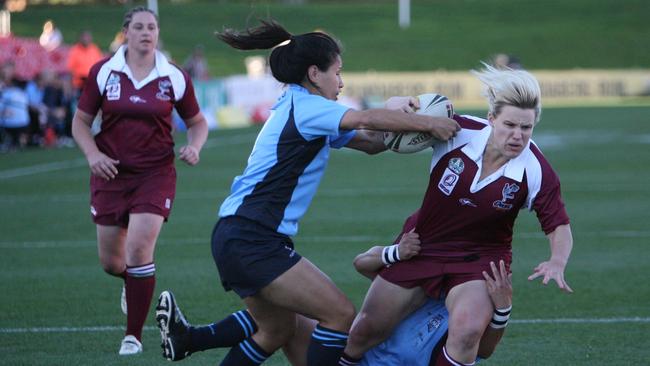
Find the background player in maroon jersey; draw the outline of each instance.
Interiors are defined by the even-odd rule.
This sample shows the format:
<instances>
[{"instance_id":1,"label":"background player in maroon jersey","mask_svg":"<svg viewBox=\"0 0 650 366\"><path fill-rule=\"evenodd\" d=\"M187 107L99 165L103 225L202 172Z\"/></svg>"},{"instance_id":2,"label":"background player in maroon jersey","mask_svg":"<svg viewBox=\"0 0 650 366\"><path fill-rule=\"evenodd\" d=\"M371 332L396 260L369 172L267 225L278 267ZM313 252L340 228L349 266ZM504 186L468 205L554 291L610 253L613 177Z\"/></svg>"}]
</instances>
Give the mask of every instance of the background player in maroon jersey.
<instances>
[{"instance_id":1,"label":"background player in maroon jersey","mask_svg":"<svg viewBox=\"0 0 650 366\"><path fill-rule=\"evenodd\" d=\"M434 299L446 294L446 306L450 314L448 339L435 365L459 365L474 364L481 335L495 313L496 322L510 309L495 309L489 298L483 271L488 271L489 263L503 259L509 271L513 225L519 209L525 207L535 211L542 228L549 238L551 258L537 266L529 281L542 276L544 285L553 279L562 290L573 292L564 279L564 272L572 247L572 237L568 218L560 194L559 179L537 147L530 140L541 111L541 94L538 82L531 74L523 70L497 69L486 65L486 70L474 73L485 85L489 108L487 120L473 117L454 116L463 129L451 142L435 144L429 185L414 225L421 241L421 253L408 261L396 263L380 272L371 285L362 308L354 322L341 364L352 365L372 346L382 341L401 320L421 305L428 295Z\"/></svg>"},{"instance_id":2,"label":"background player in maroon jersey","mask_svg":"<svg viewBox=\"0 0 650 366\"><path fill-rule=\"evenodd\" d=\"M200 111L189 76L167 60L163 54L156 50L159 34L158 20L154 12L143 7L136 7L125 15L123 26L126 43L111 58L102 60L93 66L83 90L73 122L73 135L85 155L91 170L91 212L97 228L98 252L101 265L107 273L124 279L126 304L123 310L127 315L127 330L119 352L120 356L142 353L141 336L142 328L148 312L155 285L154 249L162 224L169 215L175 194L176 174L174 166L174 144L172 134L172 109L176 109L187 125L188 144L179 149L179 158L191 166L199 163L199 153L208 136L207 122ZM93 136L91 125L100 110L102 122L98 133Z\"/></svg>"}]
</instances>

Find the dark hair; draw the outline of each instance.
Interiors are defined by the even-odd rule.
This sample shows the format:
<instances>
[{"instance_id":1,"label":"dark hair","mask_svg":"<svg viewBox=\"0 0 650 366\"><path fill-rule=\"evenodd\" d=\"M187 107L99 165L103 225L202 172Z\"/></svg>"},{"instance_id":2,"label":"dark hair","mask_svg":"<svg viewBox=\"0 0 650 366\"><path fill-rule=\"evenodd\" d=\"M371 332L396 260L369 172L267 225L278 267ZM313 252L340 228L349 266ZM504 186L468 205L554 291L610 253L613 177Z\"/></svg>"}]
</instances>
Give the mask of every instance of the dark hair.
<instances>
[{"instance_id":1,"label":"dark hair","mask_svg":"<svg viewBox=\"0 0 650 366\"><path fill-rule=\"evenodd\" d=\"M337 56L341 54L341 48L337 40L323 32L312 32L294 36L285 29L278 23L273 20L260 20L262 25L241 32L231 29L226 29L222 32L217 32L217 37L232 47L243 50L264 49L274 48L269 57L269 62L272 74L279 82L300 84L304 79L310 66L315 65L322 71L327 70L335 61Z\"/></svg>"},{"instance_id":2,"label":"dark hair","mask_svg":"<svg viewBox=\"0 0 650 366\"><path fill-rule=\"evenodd\" d=\"M157 24L158 22L158 17L156 13L152 10L148 8L142 6L138 6L133 8L126 13L123 20L123 28L128 28L131 22L134 15L135 14L141 12L147 12L151 14L155 17Z\"/></svg>"}]
</instances>

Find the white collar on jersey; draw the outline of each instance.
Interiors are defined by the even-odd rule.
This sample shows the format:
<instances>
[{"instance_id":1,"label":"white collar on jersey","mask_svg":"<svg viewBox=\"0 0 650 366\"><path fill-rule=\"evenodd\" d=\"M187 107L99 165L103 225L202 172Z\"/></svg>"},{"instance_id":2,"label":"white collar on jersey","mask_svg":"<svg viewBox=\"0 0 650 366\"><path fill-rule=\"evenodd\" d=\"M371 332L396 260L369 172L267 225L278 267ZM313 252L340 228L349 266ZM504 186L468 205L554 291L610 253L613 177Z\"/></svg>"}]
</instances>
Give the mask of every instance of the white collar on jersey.
<instances>
[{"instance_id":1,"label":"white collar on jersey","mask_svg":"<svg viewBox=\"0 0 650 366\"><path fill-rule=\"evenodd\" d=\"M467 143L461 150L466 155L471 159L477 163L481 159L493 127L489 126L489 125L484 128ZM523 177L528 160L532 152L530 149L530 144L532 141L531 139L528 144L519 156L507 162L504 169L503 175L508 178L521 182Z\"/></svg>"},{"instance_id":2,"label":"white collar on jersey","mask_svg":"<svg viewBox=\"0 0 650 366\"><path fill-rule=\"evenodd\" d=\"M127 47L125 44L120 47L106 64L111 70L123 72L131 79L136 89L139 89L151 81L157 78L171 75L172 71L172 67L166 57L159 51L155 49L155 64L154 68L148 76L139 82L135 80L129 67L126 62L125 56Z\"/></svg>"}]
</instances>

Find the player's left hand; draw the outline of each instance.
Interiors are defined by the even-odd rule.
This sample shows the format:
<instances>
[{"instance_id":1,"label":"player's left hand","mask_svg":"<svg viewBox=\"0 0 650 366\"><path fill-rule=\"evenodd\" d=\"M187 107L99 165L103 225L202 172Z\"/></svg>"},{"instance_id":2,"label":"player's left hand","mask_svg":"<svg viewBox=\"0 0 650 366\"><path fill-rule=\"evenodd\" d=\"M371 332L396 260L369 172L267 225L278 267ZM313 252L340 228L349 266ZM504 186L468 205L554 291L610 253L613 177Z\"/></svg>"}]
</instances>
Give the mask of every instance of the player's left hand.
<instances>
[{"instance_id":1,"label":"player's left hand","mask_svg":"<svg viewBox=\"0 0 650 366\"><path fill-rule=\"evenodd\" d=\"M564 271L565 265L555 261L551 260L540 263L534 270L533 274L527 278L530 281L543 276L542 284L547 285L550 280L554 280L557 284L559 288L568 293L572 293L573 291L565 280L564 277Z\"/></svg>"},{"instance_id":2,"label":"player's left hand","mask_svg":"<svg viewBox=\"0 0 650 366\"><path fill-rule=\"evenodd\" d=\"M512 294L513 292L511 279L512 274L507 273L504 260L499 260L499 269L494 262L490 262L492 277L485 271L482 272L484 279L485 277L488 293L496 309L504 309L510 307L512 304Z\"/></svg>"},{"instance_id":3,"label":"player's left hand","mask_svg":"<svg viewBox=\"0 0 650 366\"><path fill-rule=\"evenodd\" d=\"M183 161L189 165L192 166L196 165L199 161L200 160L199 155L199 151L194 147L190 145L186 145L186 146L181 147L179 151L179 159Z\"/></svg>"}]
</instances>

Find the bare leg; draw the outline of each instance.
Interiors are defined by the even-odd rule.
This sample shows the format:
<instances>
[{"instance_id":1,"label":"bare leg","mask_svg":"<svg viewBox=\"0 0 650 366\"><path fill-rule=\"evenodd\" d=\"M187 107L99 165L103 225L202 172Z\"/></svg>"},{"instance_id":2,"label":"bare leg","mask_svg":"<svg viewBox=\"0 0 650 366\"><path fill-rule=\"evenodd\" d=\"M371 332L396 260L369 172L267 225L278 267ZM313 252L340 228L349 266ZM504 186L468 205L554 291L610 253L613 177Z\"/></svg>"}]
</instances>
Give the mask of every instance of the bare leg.
<instances>
[{"instance_id":1,"label":"bare leg","mask_svg":"<svg viewBox=\"0 0 650 366\"><path fill-rule=\"evenodd\" d=\"M369 289L362 307L353 324L345 353L352 358L360 358L367 350L386 339L401 320L421 306L426 299L426 296L421 288L406 289L385 280L379 276L376 276Z\"/></svg>"},{"instance_id":2,"label":"bare leg","mask_svg":"<svg viewBox=\"0 0 650 366\"><path fill-rule=\"evenodd\" d=\"M474 280L455 286L450 290L446 301L446 305L450 315L448 339L445 346L448 354L456 361L464 363L470 363L474 362L477 355L480 339L490 320L494 309L492 302L487 291L487 287L484 280Z\"/></svg>"}]
</instances>

